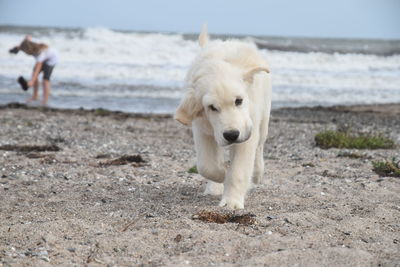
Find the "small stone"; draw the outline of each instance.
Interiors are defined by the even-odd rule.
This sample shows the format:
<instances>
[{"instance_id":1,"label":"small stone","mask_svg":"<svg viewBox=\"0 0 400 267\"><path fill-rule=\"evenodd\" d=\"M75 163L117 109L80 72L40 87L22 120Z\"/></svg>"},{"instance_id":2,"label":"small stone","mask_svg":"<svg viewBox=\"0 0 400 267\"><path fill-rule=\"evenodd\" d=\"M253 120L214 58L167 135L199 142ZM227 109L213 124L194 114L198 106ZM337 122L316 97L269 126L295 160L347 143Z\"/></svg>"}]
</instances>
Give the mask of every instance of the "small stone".
<instances>
[{"instance_id":1,"label":"small stone","mask_svg":"<svg viewBox=\"0 0 400 267\"><path fill-rule=\"evenodd\" d=\"M178 234L174 239L175 242L179 243L182 239L182 235L180 234Z\"/></svg>"},{"instance_id":2,"label":"small stone","mask_svg":"<svg viewBox=\"0 0 400 267\"><path fill-rule=\"evenodd\" d=\"M151 232L151 234L156 235L158 235L159 231L156 229L152 229Z\"/></svg>"},{"instance_id":3,"label":"small stone","mask_svg":"<svg viewBox=\"0 0 400 267\"><path fill-rule=\"evenodd\" d=\"M40 259L46 261L46 262L50 262L50 261L49 257L45 256L41 256Z\"/></svg>"}]
</instances>

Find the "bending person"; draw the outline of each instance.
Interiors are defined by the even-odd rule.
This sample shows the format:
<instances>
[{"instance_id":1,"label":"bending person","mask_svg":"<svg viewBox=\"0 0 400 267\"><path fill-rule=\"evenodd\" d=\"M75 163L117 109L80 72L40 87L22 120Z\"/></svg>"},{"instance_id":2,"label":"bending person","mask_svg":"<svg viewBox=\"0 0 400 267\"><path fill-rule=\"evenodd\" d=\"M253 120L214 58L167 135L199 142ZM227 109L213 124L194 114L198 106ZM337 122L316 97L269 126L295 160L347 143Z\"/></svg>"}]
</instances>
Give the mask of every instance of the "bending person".
<instances>
[{"instance_id":1,"label":"bending person","mask_svg":"<svg viewBox=\"0 0 400 267\"><path fill-rule=\"evenodd\" d=\"M41 72L43 72L43 96L42 105L46 106L51 92L51 88L50 79L52 72L55 66L58 62L58 55L56 51L45 44L33 42L28 34L19 46L17 46L9 51L13 53L17 53L20 50L26 53L26 54L34 56L36 61L32 74L30 81L27 83L28 87L33 87L33 92L32 97L26 100L29 102L38 100L39 81L38 77Z\"/></svg>"}]
</instances>

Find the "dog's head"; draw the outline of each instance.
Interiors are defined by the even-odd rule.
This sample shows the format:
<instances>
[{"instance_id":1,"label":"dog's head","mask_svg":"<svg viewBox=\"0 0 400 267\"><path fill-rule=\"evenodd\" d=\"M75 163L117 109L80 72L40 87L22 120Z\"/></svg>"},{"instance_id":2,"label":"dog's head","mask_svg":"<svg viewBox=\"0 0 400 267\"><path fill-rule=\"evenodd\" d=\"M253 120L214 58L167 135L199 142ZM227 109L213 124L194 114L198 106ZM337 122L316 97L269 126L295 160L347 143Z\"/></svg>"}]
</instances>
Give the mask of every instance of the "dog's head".
<instances>
[{"instance_id":1,"label":"dog's head","mask_svg":"<svg viewBox=\"0 0 400 267\"><path fill-rule=\"evenodd\" d=\"M190 125L193 119L202 116L206 118L211 125L215 139L220 146L224 146L236 143L244 142L250 138L252 130L251 107L251 100L249 97L249 91L253 82L253 78L255 74L263 71L270 72L264 67L254 67L246 71L234 68L227 62L207 58L204 60L198 60L191 69L188 74L187 85L189 89L186 95L183 99L175 114L175 119L186 125ZM208 36L203 30L199 38L199 42L201 46L205 46L208 41Z\"/></svg>"}]
</instances>

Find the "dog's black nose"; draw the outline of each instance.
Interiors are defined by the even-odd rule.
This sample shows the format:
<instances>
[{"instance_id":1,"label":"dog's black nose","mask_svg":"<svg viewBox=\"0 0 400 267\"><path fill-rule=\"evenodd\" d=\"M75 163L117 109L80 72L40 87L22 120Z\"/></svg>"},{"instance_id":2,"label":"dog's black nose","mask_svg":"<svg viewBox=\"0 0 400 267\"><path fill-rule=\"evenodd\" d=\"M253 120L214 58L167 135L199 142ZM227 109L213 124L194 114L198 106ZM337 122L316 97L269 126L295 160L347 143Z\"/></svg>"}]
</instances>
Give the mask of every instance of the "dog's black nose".
<instances>
[{"instance_id":1,"label":"dog's black nose","mask_svg":"<svg viewBox=\"0 0 400 267\"><path fill-rule=\"evenodd\" d=\"M231 131L227 131L223 133L224 138L228 141L231 142L232 142L236 141L239 136L240 132L237 130L229 130Z\"/></svg>"}]
</instances>

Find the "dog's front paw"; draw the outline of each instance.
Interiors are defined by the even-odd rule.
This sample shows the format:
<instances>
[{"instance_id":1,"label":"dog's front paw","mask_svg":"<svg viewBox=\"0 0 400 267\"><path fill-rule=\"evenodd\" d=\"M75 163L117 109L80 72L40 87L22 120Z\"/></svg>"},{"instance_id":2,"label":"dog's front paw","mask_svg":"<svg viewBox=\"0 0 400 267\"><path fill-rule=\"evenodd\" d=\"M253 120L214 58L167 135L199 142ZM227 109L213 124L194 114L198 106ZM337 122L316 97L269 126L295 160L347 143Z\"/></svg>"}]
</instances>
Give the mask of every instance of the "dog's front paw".
<instances>
[{"instance_id":1,"label":"dog's front paw","mask_svg":"<svg viewBox=\"0 0 400 267\"><path fill-rule=\"evenodd\" d=\"M219 204L220 207L227 207L231 209L244 209L244 199L239 197L240 198L236 198L228 197L223 196Z\"/></svg>"}]
</instances>

